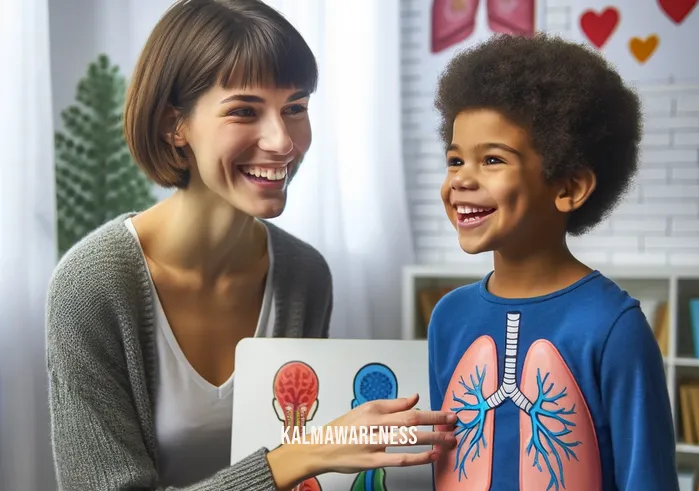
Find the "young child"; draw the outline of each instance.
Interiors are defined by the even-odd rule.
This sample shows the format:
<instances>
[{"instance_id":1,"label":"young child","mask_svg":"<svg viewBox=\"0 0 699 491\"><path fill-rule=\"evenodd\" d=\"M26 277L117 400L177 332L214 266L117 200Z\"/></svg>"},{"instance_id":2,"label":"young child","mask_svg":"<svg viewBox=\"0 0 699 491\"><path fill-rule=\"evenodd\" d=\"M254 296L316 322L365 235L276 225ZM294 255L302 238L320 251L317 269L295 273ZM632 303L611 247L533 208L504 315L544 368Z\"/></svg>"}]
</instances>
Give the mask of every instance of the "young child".
<instances>
[{"instance_id":1,"label":"young child","mask_svg":"<svg viewBox=\"0 0 699 491\"><path fill-rule=\"evenodd\" d=\"M456 229L460 246L467 254L494 252L494 270L478 283L462 287L443 297L434 310L428 331L431 408L455 411L460 419L456 431L458 445L433 465L435 491L673 491L678 489L673 422L661 353L638 302L608 278L577 260L566 246L566 235L581 235L602 221L623 197L638 166L638 149L642 134L640 101L602 57L584 47L540 34L533 39L501 36L454 57L440 79L435 103L442 116L441 135L446 148L446 177L441 190L446 214Z\"/></svg>"}]
</instances>

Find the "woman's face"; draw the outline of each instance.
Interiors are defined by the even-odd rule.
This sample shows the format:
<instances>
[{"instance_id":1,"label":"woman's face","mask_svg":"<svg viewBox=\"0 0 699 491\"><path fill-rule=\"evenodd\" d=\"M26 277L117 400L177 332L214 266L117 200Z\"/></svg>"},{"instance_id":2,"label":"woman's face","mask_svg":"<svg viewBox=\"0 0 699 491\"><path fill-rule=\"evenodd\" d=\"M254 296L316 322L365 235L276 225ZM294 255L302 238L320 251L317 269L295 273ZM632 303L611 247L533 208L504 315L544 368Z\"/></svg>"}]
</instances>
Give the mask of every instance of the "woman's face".
<instances>
[{"instance_id":1,"label":"woman's face","mask_svg":"<svg viewBox=\"0 0 699 491\"><path fill-rule=\"evenodd\" d=\"M307 109L310 95L306 92L294 89L262 88L250 89L228 89L217 86L200 97L194 110L176 137L176 145L184 147L192 164L190 186L191 191L217 196L244 213L261 218L271 218L279 216L285 208L287 187L311 144L311 130Z\"/></svg>"}]
</instances>

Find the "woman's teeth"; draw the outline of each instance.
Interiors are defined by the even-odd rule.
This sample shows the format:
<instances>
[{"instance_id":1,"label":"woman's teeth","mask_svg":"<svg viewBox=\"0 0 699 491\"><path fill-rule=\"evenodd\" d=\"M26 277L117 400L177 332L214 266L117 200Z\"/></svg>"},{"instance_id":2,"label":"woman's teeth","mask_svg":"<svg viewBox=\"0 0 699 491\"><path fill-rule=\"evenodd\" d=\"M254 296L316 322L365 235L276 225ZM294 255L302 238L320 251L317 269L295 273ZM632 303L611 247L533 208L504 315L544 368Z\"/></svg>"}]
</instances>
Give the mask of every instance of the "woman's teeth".
<instances>
[{"instance_id":1,"label":"woman's teeth","mask_svg":"<svg viewBox=\"0 0 699 491\"><path fill-rule=\"evenodd\" d=\"M242 172L248 175L260 178L263 178L272 181L281 180L285 178L287 174L287 166L279 168L271 168L255 166L241 166L240 168Z\"/></svg>"}]
</instances>

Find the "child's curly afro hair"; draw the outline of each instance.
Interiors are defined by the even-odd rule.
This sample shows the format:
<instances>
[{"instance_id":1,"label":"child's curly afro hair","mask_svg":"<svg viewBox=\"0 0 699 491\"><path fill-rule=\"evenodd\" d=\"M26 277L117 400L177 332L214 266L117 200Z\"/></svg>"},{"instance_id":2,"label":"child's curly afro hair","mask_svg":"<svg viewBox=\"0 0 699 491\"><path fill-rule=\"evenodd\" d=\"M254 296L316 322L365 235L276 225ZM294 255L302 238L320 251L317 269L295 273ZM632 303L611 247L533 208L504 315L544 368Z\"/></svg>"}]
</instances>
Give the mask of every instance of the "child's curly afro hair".
<instances>
[{"instance_id":1,"label":"child's curly afro hair","mask_svg":"<svg viewBox=\"0 0 699 491\"><path fill-rule=\"evenodd\" d=\"M639 98L600 55L585 47L544 34L539 34L533 38L496 36L474 48L463 52L452 59L439 79L435 105L441 115L440 135L445 145L451 144L454 118L465 109L488 108L497 111L528 130L533 147L543 159L544 178L548 179L563 178L584 167L591 168L596 176L596 188L582 207L570 215L566 231L572 235L581 235L600 223L617 205L628 189L637 170L639 146L642 136L642 116Z\"/></svg>"}]
</instances>

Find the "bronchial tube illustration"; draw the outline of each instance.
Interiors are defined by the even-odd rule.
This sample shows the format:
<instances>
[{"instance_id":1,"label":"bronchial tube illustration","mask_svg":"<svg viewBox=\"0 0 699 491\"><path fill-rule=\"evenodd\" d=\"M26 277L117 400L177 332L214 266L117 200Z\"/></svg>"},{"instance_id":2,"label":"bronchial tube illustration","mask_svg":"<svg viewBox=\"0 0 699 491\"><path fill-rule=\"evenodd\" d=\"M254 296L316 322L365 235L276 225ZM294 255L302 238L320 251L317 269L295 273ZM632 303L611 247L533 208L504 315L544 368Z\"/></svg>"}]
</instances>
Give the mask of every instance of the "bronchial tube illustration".
<instances>
[{"instance_id":1,"label":"bronchial tube illustration","mask_svg":"<svg viewBox=\"0 0 699 491\"><path fill-rule=\"evenodd\" d=\"M283 422L285 431L292 432L294 428L305 429L306 423L312 420L318 408L319 381L316 373L309 365L300 361L290 361L278 369L273 381L273 406L278 419ZM316 478L311 478L296 486L292 491L322 491L320 484Z\"/></svg>"},{"instance_id":2,"label":"bronchial tube illustration","mask_svg":"<svg viewBox=\"0 0 699 491\"><path fill-rule=\"evenodd\" d=\"M506 340L506 349L504 365L504 374L502 384L497 391L486 400L487 408L494 408L500 405L506 399L511 399L519 408L528 413L531 408L532 404L521 392L517 386L515 378L516 372L517 354L519 330L520 313L507 313Z\"/></svg>"},{"instance_id":3,"label":"bronchial tube illustration","mask_svg":"<svg viewBox=\"0 0 699 491\"><path fill-rule=\"evenodd\" d=\"M353 386L354 396L351 405L354 408L369 401L384 399L393 399L397 398L398 385L396 376L392 370L384 364L376 363L370 363L360 368L354 378ZM351 491L386 491L386 473L384 468L364 471L358 474L351 487Z\"/></svg>"},{"instance_id":4,"label":"bronchial tube illustration","mask_svg":"<svg viewBox=\"0 0 699 491\"><path fill-rule=\"evenodd\" d=\"M490 336L481 336L472 343L457 365L446 392L442 410L451 410L457 414L457 447L435 463L435 491L489 491L492 482L495 409L509 401L520 409L519 428L499 428L499 431L517 431L520 436L520 491L582 491L601 488L601 467L593 421L583 396L570 370L556 348L548 340L538 339L528 348L521 372L521 382L517 384L517 365L520 354L519 340L521 319L520 312L508 312L506 316L504 371L501 383L498 387L497 346Z\"/></svg>"}]
</instances>

